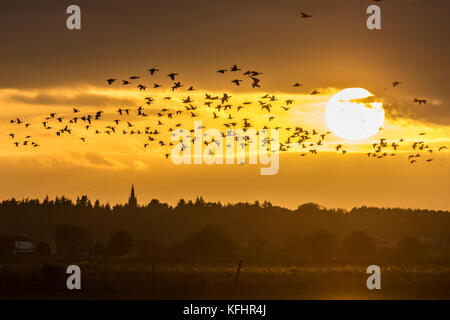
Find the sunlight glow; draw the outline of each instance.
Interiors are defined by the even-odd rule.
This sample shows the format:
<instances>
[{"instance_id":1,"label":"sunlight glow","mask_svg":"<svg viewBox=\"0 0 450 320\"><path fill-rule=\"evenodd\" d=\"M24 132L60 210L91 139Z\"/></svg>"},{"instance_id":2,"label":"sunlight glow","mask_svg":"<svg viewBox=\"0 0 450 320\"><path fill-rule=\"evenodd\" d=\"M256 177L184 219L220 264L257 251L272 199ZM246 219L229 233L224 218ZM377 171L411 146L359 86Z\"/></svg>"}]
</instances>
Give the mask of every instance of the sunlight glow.
<instances>
[{"instance_id":1,"label":"sunlight glow","mask_svg":"<svg viewBox=\"0 0 450 320\"><path fill-rule=\"evenodd\" d=\"M375 101L372 93L362 88L347 88L334 95L329 101L327 105L325 119L331 131L338 136L344 139L351 140L363 140L369 138L375 134L384 123L385 113L381 102Z\"/></svg>"}]
</instances>

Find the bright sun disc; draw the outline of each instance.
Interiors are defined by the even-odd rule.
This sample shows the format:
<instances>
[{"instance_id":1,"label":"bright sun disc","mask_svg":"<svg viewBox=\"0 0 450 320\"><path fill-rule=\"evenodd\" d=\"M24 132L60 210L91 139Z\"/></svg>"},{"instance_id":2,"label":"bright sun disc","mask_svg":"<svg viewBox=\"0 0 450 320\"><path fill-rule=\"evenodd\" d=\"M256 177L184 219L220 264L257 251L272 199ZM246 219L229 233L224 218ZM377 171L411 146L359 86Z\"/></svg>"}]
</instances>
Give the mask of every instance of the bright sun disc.
<instances>
[{"instance_id":1,"label":"bright sun disc","mask_svg":"<svg viewBox=\"0 0 450 320\"><path fill-rule=\"evenodd\" d=\"M384 122L385 115L382 103L375 101L374 95L367 90L360 88L348 88L339 92L332 97L327 104L326 109L326 121L331 131L339 137L349 140L361 140L366 139L376 134Z\"/></svg>"}]
</instances>

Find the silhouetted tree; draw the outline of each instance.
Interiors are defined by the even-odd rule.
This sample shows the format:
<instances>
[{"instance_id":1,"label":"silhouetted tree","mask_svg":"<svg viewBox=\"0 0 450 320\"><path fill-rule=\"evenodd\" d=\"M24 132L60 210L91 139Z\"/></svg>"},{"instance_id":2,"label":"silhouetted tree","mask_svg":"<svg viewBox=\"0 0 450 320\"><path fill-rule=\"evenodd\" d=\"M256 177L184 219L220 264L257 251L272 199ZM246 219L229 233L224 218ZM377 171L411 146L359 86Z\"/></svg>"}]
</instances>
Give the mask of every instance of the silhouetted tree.
<instances>
[{"instance_id":1,"label":"silhouetted tree","mask_svg":"<svg viewBox=\"0 0 450 320\"><path fill-rule=\"evenodd\" d=\"M198 197L197 197L195 201L195 205L202 206L206 205L205 204L205 202L202 196Z\"/></svg>"},{"instance_id":2,"label":"silhouetted tree","mask_svg":"<svg viewBox=\"0 0 450 320\"><path fill-rule=\"evenodd\" d=\"M182 208L183 207L186 205L186 201L184 199L180 199L178 202L176 207L178 208Z\"/></svg>"},{"instance_id":3,"label":"silhouetted tree","mask_svg":"<svg viewBox=\"0 0 450 320\"><path fill-rule=\"evenodd\" d=\"M14 241L13 237L7 236L0 236L0 256L5 256L11 254L13 249L14 249Z\"/></svg>"},{"instance_id":4,"label":"silhouetted tree","mask_svg":"<svg viewBox=\"0 0 450 320\"><path fill-rule=\"evenodd\" d=\"M37 255L44 256L49 255L51 251L50 247L46 242L40 241L36 246L35 251Z\"/></svg>"},{"instance_id":5,"label":"silhouetted tree","mask_svg":"<svg viewBox=\"0 0 450 320\"><path fill-rule=\"evenodd\" d=\"M108 255L108 251L106 245L100 242L98 242L93 246L92 251L93 255L98 256L104 256Z\"/></svg>"},{"instance_id":6,"label":"silhouetted tree","mask_svg":"<svg viewBox=\"0 0 450 320\"><path fill-rule=\"evenodd\" d=\"M272 207L272 203L269 201L264 201L263 205L261 206L266 209L268 208L271 208Z\"/></svg>"},{"instance_id":7,"label":"silhouetted tree","mask_svg":"<svg viewBox=\"0 0 450 320\"><path fill-rule=\"evenodd\" d=\"M331 233L327 231L321 230L313 233L305 237L303 241L303 247L305 252L305 256L315 261L324 261L330 259L336 255L337 247L337 241L335 236Z\"/></svg>"},{"instance_id":8,"label":"silhouetted tree","mask_svg":"<svg viewBox=\"0 0 450 320\"><path fill-rule=\"evenodd\" d=\"M86 229L96 230L92 235L97 242L109 237L116 230L125 229L135 238L148 241L157 241L161 243L178 243L206 225L226 226L227 236L238 244L248 243L253 239L263 239L273 244L282 242L288 234L308 234L315 230L326 230L340 237L347 235L351 232L362 228L371 235L389 242L397 238L399 231L406 237L428 238L432 235L446 235L450 229L450 211L445 211L366 207L353 208L349 211L342 209L327 209L315 203L307 203L299 206L297 210L289 210L263 201L251 203L247 202L222 204L218 202L208 202L203 199L181 201L174 207L155 199L146 205L135 208L128 208L122 204L117 204L112 208L109 204L101 205L97 200L93 206L87 196L80 196L75 203L63 195L53 200L46 198L41 202L37 199L26 199L20 200L12 199L0 201L0 234L19 234L25 231L42 239L51 237L55 226L62 224L74 224ZM286 245L288 258L297 259L310 258L313 253L304 246L303 241ZM441 247L434 248L432 254L446 256L445 242L442 238ZM377 248L377 254L381 253L395 256L394 252ZM60 244L58 250L66 250ZM183 251L180 247L178 253Z\"/></svg>"},{"instance_id":9,"label":"silhouetted tree","mask_svg":"<svg viewBox=\"0 0 450 320\"><path fill-rule=\"evenodd\" d=\"M236 248L235 243L229 238L221 227L215 226L209 226L193 234L183 243L182 248L183 251L188 258L201 259L210 259L223 258L229 256Z\"/></svg>"},{"instance_id":10,"label":"silhouetted tree","mask_svg":"<svg viewBox=\"0 0 450 320\"><path fill-rule=\"evenodd\" d=\"M84 195L82 196L77 198L76 205L77 206L83 208L87 208L92 209L92 206L90 201L86 195Z\"/></svg>"},{"instance_id":11,"label":"silhouetted tree","mask_svg":"<svg viewBox=\"0 0 450 320\"><path fill-rule=\"evenodd\" d=\"M344 255L349 257L358 258L363 258L373 256L375 247L371 238L363 231L358 231L353 232L344 239L342 246Z\"/></svg>"},{"instance_id":12,"label":"silhouetted tree","mask_svg":"<svg viewBox=\"0 0 450 320\"><path fill-rule=\"evenodd\" d=\"M288 236L284 243L287 255L288 260L295 260L305 258L305 254L303 246L304 246L303 237L299 235L292 235Z\"/></svg>"},{"instance_id":13,"label":"silhouetted tree","mask_svg":"<svg viewBox=\"0 0 450 320\"><path fill-rule=\"evenodd\" d=\"M94 204L94 210L99 210L101 207L100 201L97 199Z\"/></svg>"},{"instance_id":14,"label":"silhouetted tree","mask_svg":"<svg viewBox=\"0 0 450 320\"><path fill-rule=\"evenodd\" d=\"M126 254L131 250L133 242L131 235L126 231L122 230L113 233L110 238L108 244L108 251L111 255L118 256L122 256Z\"/></svg>"},{"instance_id":15,"label":"silhouetted tree","mask_svg":"<svg viewBox=\"0 0 450 320\"><path fill-rule=\"evenodd\" d=\"M297 211L301 213L318 213L322 211L323 209L321 206L316 203L310 202L309 203L305 203L301 205L298 206Z\"/></svg>"},{"instance_id":16,"label":"silhouetted tree","mask_svg":"<svg viewBox=\"0 0 450 320\"><path fill-rule=\"evenodd\" d=\"M79 226L66 224L67 225L60 225L55 228L55 241L59 252L63 254L67 254L78 255L83 251L88 249L88 246L90 242L90 236L89 232Z\"/></svg>"},{"instance_id":17,"label":"silhouetted tree","mask_svg":"<svg viewBox=\"0 0 450 320\"><path fill-rule=\"evenodd\" d=\"M424 255L424 248L422 244L419 239L410 237L411 238L405 238L399 241L396 247L397 253L399 258L404 261L407 262L420 260Z\"/></svg>"},{"instance_id":18,"label":"silhouetted tree","mask_svg":"<svg viewBox=\"0 0 450 320\"><path fill-rule=\"evenodd\" d=\"M257 261L277 260L280 259L282 251L280 247L264 239L256 238L251 241L248 245L243 248L242 253L244 260Z\"/></svg>"},{"instance_id":19,"label":"silhouetted tree","mask_svg":"<svg viewBox=\"0 0 450 320\"><path fill-rule=\"evenodd\" d=\"M161 243L154 241L139 240L138 242L137 240L134 247L139 257L150 259L161 259L165 258L165 248Z\"/></svg>"}]
</instances>

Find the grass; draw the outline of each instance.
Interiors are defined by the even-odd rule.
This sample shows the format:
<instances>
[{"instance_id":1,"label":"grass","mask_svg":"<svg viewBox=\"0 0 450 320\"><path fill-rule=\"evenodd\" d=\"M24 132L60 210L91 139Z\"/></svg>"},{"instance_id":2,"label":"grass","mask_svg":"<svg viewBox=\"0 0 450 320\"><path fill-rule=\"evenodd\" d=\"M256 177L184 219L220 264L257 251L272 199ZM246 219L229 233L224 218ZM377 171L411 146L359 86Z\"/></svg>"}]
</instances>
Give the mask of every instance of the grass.
<instances>
[{"instance_id":1,"label":"grass","mask_svg":"<svg viewBox=\"0 0 450 320\"><path fill-rule=\"evenodd\" d=\"M368 290L366 286L366 265L313 265L283 264L243 264L238 277L236 277L237 262L217 264L203 263L199 264L191 263L151 263L116 261L79 262L82 272L82 290L69 291L66 287L67 276L64 270L68 264L16 263L0 264L0 298L55 299L450 299L450 266L428 265L407 266L393 265L382 265L381 290Z\"/></svg>"}]
</instances>

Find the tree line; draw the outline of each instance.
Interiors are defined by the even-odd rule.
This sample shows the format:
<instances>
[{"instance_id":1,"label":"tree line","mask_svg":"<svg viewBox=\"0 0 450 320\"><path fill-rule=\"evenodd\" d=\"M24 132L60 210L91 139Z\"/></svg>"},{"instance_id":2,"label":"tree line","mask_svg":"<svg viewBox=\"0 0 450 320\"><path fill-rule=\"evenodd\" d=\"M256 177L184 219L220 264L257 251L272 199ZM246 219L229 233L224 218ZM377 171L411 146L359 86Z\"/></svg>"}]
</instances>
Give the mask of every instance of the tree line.
<instances>
[{"instance_id":1,"label":"tree line","mask_svg":"<svg viewBox=\"0 0 450 320\"><path fill-rule=\"evenodd\" d=\"M293 210L273 205L269 202L225 204L218 202L206 202L201 196L193 201L180 200L174 207L155 199L145 205L136 207L125 204L112 206L95 201L93 205L87 196L82 196L73 201L65 197L58 197L54 200L44 199L5 200L0 203L0 233L4 239L24 232L37 243L36 252L44 255L54 244L59 254L77 255L82 253L97 256L121 256L132 252L138 257L152 259L211 259L290 260L329 261L335 259L369 259L375 257L390 259L409 259L442 258L448 256L450 221L448 211L419 210L413 209L361 207L350 210L325 208L315 203L306 203ZM0 242L0 252L2 246L9 247L6 240Z\"/></svg>"}]
</instances>

